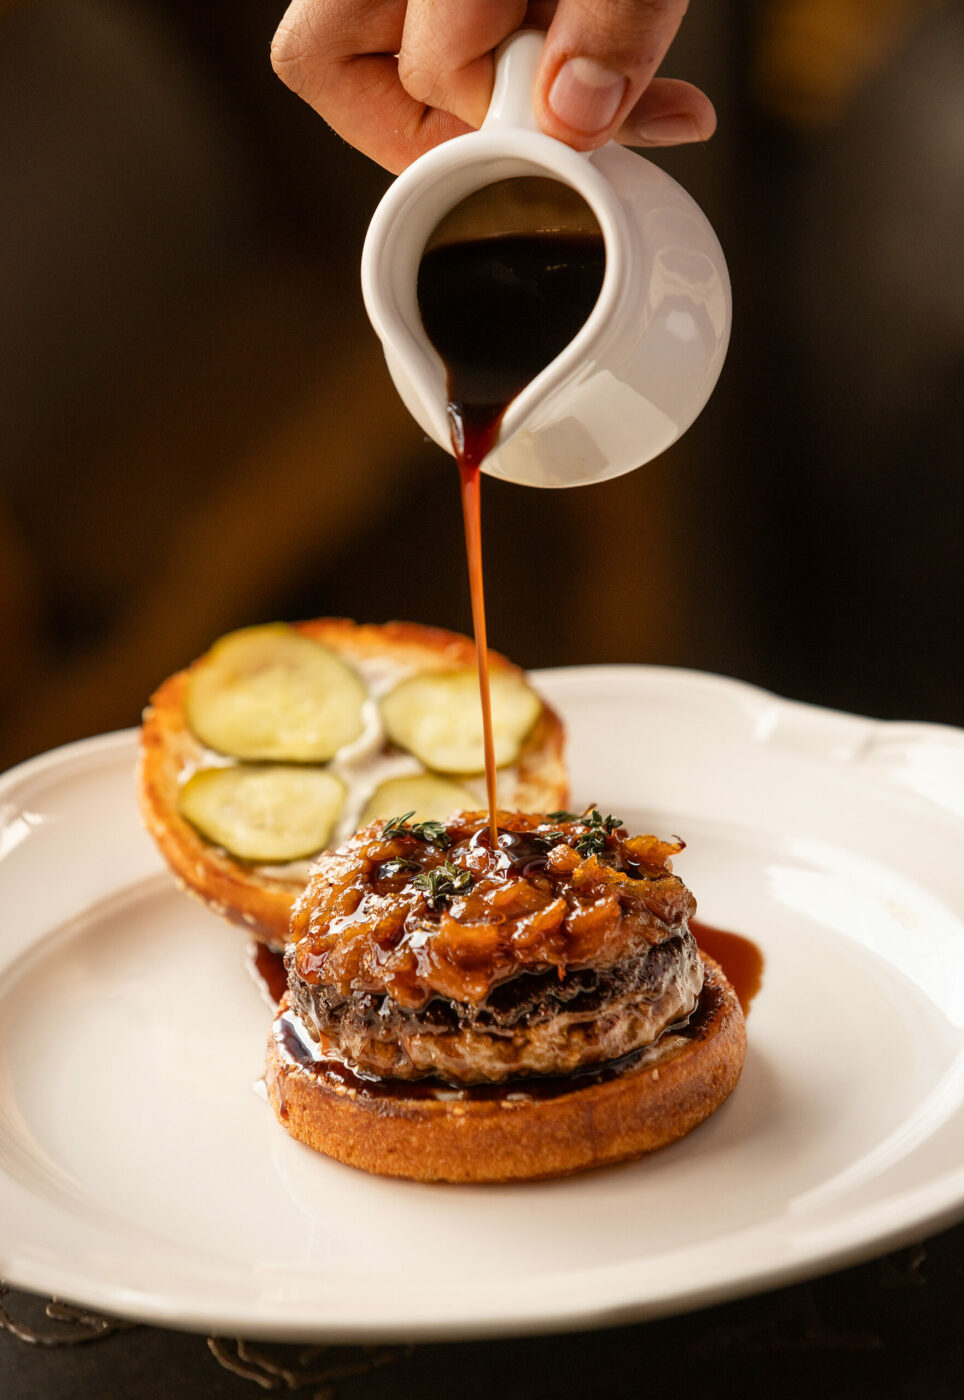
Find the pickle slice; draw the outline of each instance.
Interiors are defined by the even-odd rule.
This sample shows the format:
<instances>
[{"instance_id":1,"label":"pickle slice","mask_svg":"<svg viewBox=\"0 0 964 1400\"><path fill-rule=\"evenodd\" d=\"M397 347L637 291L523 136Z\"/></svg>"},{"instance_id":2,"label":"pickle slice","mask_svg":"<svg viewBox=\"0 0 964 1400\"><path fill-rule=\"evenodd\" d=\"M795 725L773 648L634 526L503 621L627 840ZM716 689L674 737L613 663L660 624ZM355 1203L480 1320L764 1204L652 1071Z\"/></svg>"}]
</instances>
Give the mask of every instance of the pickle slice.
<instances>
[{"instance_id":1,"label":"pickle slice","mask_svg":"<svg viewBox=\"0 0 964 1400\"><path fill-rule=\"evenodd\" d=\"M381 714L389 738L418 757L427 767L440 772L471 774L484 771L484 756L481 707L477 675L474 669L421 673L404 680L381 701ZM492 671L490 679L496 764L501 767L514 762L543 705L523 679L513 673Z\"/></svg>"},{"instance_id":2,"label":"pickle slice","mask_svg":"<svg viewBox=\"0 0 964 1400\"><path fill-rule=\"evenodd\" d=\"M366 689L356 673L335 653L284 624L271 624L235 631L219 639L191 674L186 699L186 719L198 739L210 748L241 759L299 762L324 762L362 733Z\"/></svg>"},{"instance_id":3,"label":"pickle slice","mask_svg":"<svg viewBox=\"0 0 964 1400\"><path fill-rule=\"evenodd\" d=\"M481 803L477 795L467 788L434 774L417 774L387 779L378 786L364 809L359 825L363 827L378 819L388 820L404 812L412 811L412 821L442 821L455 811L479 809Z\"/></svg>"},{"instance_id":4,"label":"pickle slice","mask_svg":"<svg viewBox=\"0 0 964 1400\"><path fill-rule=\"evenodd\" d=\"M344 785L328 771L316 768L281 765L250 766L240 765L199 770L184 784L179 793L178 810L207 840L225 849L231 855L246 862L283 863L311 855L324 848L345 799Z\"/></svg>"}]
</instances>

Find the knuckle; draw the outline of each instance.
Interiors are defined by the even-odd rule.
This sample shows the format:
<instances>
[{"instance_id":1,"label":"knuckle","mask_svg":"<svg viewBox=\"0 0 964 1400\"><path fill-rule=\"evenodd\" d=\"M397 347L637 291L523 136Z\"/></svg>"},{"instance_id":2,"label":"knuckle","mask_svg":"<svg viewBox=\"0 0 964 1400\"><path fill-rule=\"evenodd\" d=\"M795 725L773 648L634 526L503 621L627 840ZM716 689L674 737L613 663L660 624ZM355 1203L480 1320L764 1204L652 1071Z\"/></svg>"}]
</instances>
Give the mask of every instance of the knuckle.
<instances>
[{"instance_id":1,"label":"knuckle","mask_svg":"<svg viewBox=\"0 0 964 1400\"><path fill-rule=\"evenodd\" d=\"M295 0L284 15L272 39L270 53L271 64L276 75L295 93L300 93L305 86L313 69L319 65L322 55L313 20L310 0Z\"/></svg>"},{"instance_id":2,"label":"knuckle","mask_svg":"<svg viewBox=\"0 0 964 1400\"><path fill-rule=\"evenodd\" d=\"M656 29L661 29L670 24L681 22L689 0L609 0L601 6L591 0L587 7L587 14L594 26L615 40L631 41Z\"/></svg>"},{"instance_id":3,"label":"knuckle","mask_svg":"<svg viewBox=\"0 0 964 1400\"><path fill-rule=\"evenodd\" d=\"M443 106L441 85L438 75L410 56L403 53L398 58L398 69L399 79L406 92L416 101L431 107Z\"/></svg>"},{"instance_id":4,"label":"knuckle","mask_svg":"<svg viewBox=\"0 0 964 1400\"><path fill-rule=\"evenodd\" d=\"M570 12L577 21L580 38L576 49L628 74L652 73L679 27L686 9L687 0L602 0L575 0L579 7Z\"/></svg>"},{"instance_id":5,"label":"knuckle","mask_svg":"<svg viewBox=\"0 0 964 1400\"><path fill-rule=\"evenodd\" d=\"M279 27L272 40L270 52L271 65L276 75L290 88L297 92L302 80L305 57L304 47L296 30L283 22Z\"/></svg>"}]
</instances>

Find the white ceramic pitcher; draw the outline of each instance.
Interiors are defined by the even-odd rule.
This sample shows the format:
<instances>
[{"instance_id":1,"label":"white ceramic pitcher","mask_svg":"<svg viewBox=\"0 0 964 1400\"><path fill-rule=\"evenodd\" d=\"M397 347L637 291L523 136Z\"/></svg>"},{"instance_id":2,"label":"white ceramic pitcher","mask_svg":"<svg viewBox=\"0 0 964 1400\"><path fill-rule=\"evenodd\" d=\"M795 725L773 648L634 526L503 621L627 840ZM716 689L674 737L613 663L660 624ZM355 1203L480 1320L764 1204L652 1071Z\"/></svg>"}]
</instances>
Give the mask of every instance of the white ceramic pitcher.
<instances>
[{"instance_id":1,"label":"white ceramic pitcher","mask_svg":"<svg viewBox=\"0 0 964 1400\"><path fill-rule=\"evenodd\" d=\"M486 473L521 484L558 487L598 481L630 471L661 453L695 420L715 385L726 353L731 315L730 283L722 250L702 210L672 178L643 158L611 142L593 153L579 153L540 131L530 101L545 35L525 30L508 39L498 52L493 96L483 128L437 146L417 160L392 184L373 216L363 252L362 283L367 312L382 343L389 370L404 403L425 432L451 453L445 368L422 328L416 296L418 268L428 241L444 216L470 195L488 185L520 176L548 177L570 187L587 203L602 232L607 259L598 302L574 339L509 403L495 447L482 463Z\"/></svg>"}]
</instances>

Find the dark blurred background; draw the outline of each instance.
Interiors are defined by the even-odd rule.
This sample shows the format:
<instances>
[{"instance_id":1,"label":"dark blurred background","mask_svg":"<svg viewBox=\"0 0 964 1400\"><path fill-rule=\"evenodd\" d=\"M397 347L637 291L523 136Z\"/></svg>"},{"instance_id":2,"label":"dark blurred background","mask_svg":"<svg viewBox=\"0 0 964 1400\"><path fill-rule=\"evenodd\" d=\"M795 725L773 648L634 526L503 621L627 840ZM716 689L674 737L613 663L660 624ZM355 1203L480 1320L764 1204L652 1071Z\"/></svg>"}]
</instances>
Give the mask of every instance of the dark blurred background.
<instances>
[{"instance_id":1,"label":"dark blurred background","mask_svg":"<svg viewBox=\"0 0 964 1400\"><path fill-rule=\"evenodd\" d=\"M374 621L399 617L469 629L455 470L401 410L362 310L357 271L366 222L389 177L345 145L271 74L267 48L284 0L0 0L0 768L65 740L135 722L150 690L227 628L260 620L333 613ZM527 666L606 661L654 662L721 671L799 698L880 716L964 723L961 658L964 330L964 6L923 0L755 0L741 5L693 4L665 70L700 83L717 103L721 128L710 145L656 155L705 207L730 258L735 307L733 346L716 393L696 426L658 462L608 485L556 493L488 483L484 500L491 643Z\"/></svg>"}]
</instances>

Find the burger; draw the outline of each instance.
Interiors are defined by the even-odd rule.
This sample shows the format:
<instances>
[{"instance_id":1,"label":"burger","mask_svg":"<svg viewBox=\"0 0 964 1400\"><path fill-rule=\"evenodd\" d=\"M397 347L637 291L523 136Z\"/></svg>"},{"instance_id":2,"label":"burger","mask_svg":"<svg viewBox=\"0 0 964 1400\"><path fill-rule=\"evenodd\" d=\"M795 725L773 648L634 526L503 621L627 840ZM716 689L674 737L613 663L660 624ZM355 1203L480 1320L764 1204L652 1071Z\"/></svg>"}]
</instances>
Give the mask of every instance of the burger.
<instances>
[{"instance_id":1,"label":"burger","mask_svg":"<svg viewBox=\"0 0 964 1400\"><path fill-rule=\"evenodd\" d=\"M683 843L628 833L618 818L595 809L537 814L464 812L436 821L417 821L412 811L372 823L318 859L293 909L285 960L288 983L269 1036L265 1086L277 1117L292 1136L332 1158L377 1174L430 1181L500 1182L557 1176L638 1156L681 1138L719 1108L737 1084L745 1054L745 1027L738 998L718 965L700 952L689 926L696 901L670 865Z\"/></svg>"}]
</instances>

